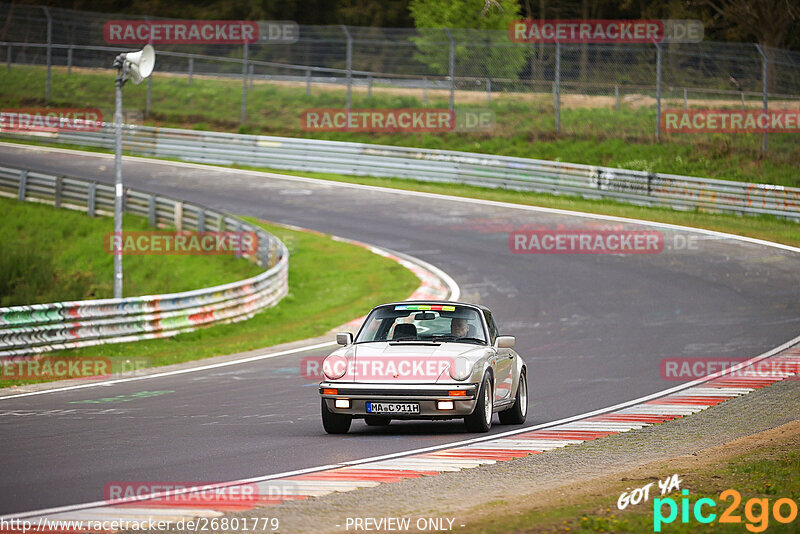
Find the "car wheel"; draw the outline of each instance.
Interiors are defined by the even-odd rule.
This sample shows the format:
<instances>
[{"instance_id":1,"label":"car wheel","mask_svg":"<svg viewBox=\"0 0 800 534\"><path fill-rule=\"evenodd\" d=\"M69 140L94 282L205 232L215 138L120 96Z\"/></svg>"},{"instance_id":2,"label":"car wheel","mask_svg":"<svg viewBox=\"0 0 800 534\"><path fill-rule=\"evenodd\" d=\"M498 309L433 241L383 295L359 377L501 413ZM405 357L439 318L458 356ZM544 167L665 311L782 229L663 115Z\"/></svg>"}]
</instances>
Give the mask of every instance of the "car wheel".
<instances>
[{"instance_id":1,"label":"car wheel","mask_svg":"<svg viewBox=\"0 0 800 534\"><path fill-rule=\"evenodd\" d=\"M365 423L369 426L386 426L390 424L391 418L387 416L371 416L364 416Z\"/></svg>"},{"instance_id":2,"label":"car wheel","mask_svg":"<svg viewBox=\"0 0 800 534\"><path fill-rule=\"evenodd\" d=\"M515 398L515 404L509 409L498 413L499 419L502 424L524 424L527 413L527 406L528 400L527 389L526 372L523 370L520 376L519 383Z\"/></svg>"},{"instance_id":3,"label":"car wheel","mask_svg":"<svg viewBox=\"0 0 800 534\"><path fill-rule=\"evenodd\" d=\"M352 421L352 416L345 414L337 414L330 411L327 406L325 399L321 399L321 410L323 426L326 432L330 434L344 434L348 432Z\"/></svg>"},{"instance_id":4,"label":"car wheel","mask_svg":"<svg viewBox=\"0 0 800 534\"><path fill-rule=\"evenodd\" d=\"M478 432L483 433L488 432L491 427L491 422L493 411L493 392L492 383L488 375L485 375L478 393L478 400L474 412L464 419L467 430L471 432Z\"/></svg>"}]
</instances>

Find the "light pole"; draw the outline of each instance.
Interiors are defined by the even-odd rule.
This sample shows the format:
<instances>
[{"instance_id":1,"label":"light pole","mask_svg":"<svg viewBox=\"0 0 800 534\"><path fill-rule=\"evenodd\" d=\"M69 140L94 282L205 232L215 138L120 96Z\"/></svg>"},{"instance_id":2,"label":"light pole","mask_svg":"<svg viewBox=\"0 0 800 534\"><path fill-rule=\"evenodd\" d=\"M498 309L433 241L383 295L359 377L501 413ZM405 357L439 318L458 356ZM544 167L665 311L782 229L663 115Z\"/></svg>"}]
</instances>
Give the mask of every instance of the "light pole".
<instances>
[{"instance_id":1,"label":"light pole","mask_svg":"<svg viewBox=\"0 0 800 534\"><path fill-rule=\"evenodd\" d=\"M152 74L155 62L155 52L152 46L148 44L140 52L119 54L115 59L113 65L119 71L115 82L116 90L115 98L116 102L115 109L115 199L114 222L114 243L120 246L114 248L114 298L122 298L123 273L122 268L122 249L121 245L122 233L123 189L121 168L122 160L122 87L128 79L137 85Z\"/></svg>"}]
</instances>

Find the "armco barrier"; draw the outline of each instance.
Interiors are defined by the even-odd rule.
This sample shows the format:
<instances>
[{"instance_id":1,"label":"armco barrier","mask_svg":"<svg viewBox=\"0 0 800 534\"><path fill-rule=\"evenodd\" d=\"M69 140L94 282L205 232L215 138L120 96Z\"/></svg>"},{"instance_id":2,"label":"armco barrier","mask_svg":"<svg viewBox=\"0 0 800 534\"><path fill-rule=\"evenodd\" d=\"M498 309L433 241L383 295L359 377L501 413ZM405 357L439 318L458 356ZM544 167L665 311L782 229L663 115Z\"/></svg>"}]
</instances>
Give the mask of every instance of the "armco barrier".
<instances>
[{"instance_id":1,"label":"armco barrier","mask_svg":"<svg viewBox=\"0 0 800 534\"><path fill-rule=\"evenodd\" d=\"M267 270L254 277L223 285L180 293L123 298L42 304L0 308L0 359L13 360L53 350L171 336L215 323L233 322L249 318L259 311L277 303L288 291L288 251L281 241L264 230L225 213L195 204L126 188L124 202L126 212L147 216L152 226L165 225L201 231L240 231L255 232L258 237L258 250L247 258ZM50 175L16 168L0 167L0 195L26 201L42 202L61 207L85 211L91 216L98 214L114 214L114 186L74 178Z\"/></svg>"},{"instance_id":2,"label":"armco barrier","mask_svg":"<svg viewBox=\"0 0 800 534\"><path fill-rule=\"evenodd\" d=\"M357 143L160 128L126 125L123 134L124 149L135 154L214 164L237 164L278 169L403 178L434 182L456 183L548 193L581 195L588 198L609 198L635 204L747 214L769 214L800 221L800 188L682 176L540 160L452 151L376 145ZM46 134L52 142L114 149L114 125L107 124L96 132L55 132ZM2 131L2 137L30 137L20 134Z\"/></svg>"}]
</instances>

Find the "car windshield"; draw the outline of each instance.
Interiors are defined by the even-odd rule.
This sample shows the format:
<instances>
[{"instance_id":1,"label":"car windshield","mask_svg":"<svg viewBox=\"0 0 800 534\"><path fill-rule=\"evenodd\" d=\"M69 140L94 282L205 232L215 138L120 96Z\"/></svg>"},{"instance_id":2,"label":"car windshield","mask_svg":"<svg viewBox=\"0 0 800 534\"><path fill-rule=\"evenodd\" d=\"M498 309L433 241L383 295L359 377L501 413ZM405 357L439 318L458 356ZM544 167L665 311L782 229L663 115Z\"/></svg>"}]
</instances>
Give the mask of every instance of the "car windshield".
<instances>
[{"instance_id":1,"label":"car windshield","mask_svg":"<svg viewBox=\"0 0 800 534\"><path fill-rule=\"evenodd\" d=\"M472 308L456 305L414 304L401 304L379 307L372 311L359 332L355 342L360 343L388 341L393 342L449 342L485 344L486 339L479 311Z\"/></svg>"}]
</instances>

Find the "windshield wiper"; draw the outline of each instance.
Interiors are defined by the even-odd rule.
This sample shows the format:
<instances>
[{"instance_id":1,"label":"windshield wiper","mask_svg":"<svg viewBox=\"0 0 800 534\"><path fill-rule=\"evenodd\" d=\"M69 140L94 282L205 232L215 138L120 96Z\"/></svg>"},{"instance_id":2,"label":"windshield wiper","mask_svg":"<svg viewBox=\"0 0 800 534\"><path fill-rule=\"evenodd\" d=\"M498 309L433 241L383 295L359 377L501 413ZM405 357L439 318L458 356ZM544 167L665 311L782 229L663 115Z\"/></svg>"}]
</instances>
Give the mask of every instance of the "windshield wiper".
<instances>
[{"instance_id":1,"label":"windshield wiper","mask_svg":"<svg viewBox=\"0 0 800 534\"><path fill-rule=\"evenodd\" d=\"M481 339L472 337L461 337L450 335L443 335L441 336L436 336L436 340L443 341L461 342L474 343L476 342L484 345L485 341Z\"/></svg>"}]
</instances>

